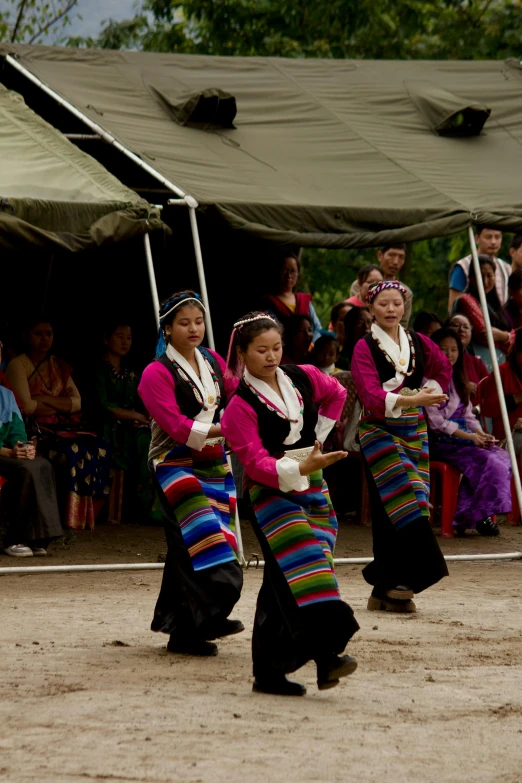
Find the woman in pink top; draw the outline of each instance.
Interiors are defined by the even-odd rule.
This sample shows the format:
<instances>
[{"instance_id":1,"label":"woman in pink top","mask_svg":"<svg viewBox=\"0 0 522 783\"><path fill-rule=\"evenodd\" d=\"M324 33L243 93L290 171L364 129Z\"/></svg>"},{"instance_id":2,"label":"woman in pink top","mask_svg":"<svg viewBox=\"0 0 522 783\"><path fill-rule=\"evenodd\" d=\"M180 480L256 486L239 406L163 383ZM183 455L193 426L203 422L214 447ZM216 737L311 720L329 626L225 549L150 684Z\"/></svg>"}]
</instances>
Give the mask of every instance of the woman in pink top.
<instances>
[{"instance_id":1,"label":"woman in pink top","mask_svg":"<svg viewBox=\"0 0 522 783\"><path fill-rule=\"evenodd\" d=\"M351 656L341 655L348 641L358 628L350 607L341 600L333 564L333 552L337 530L337 522L322 475L323 468L346 456L345 451L321 455L320 446L342 412L346 391L334 378L309 365L279 367L282 354L281 326L265 313L250 313L235 324L229 355L229 367L242 378L222 417L222 430L245 470L245 497L250 505L252 525L261 545L265 562L263 583L259 594L252 641L255 691L300 696L306 692L304 686L286 679L286 674L295 671L310 660L316 661L318 686L321 690L339 685L339 679L355 671L356 662Z\"/></svg>"},{"instance_id":2,"label":"woman in pink top","mask_svg":"<svg viewBox=\"0 0 522 783\"><path fill-rule=\"evenodd\" d=\"M201 347L205 332L204 307L199 296L192 291L183 291L174 295L162 305L160 312L160 334L155 360L144 370L138 391L152 419L152 436L149 458L156 481L163 513L168 549L161 588L152 624L152 630L171 634L167 649L171 652L198 655L216 655L217 647L211 640L243 631L242 622L226 619L241 595L242 571L236 557L236 538L233 528L236 500L234 483L225 455L219 416L236 384L224 377L224 361L214 352Z\"/></svg>"},{"instance_id":3,"label":"woman in pink top","mask_svg":"<svg viewBox=\"0 0 522 783\"><path fill-rule=\"evenodd\" d=\"M358 295L352 296L344 301L354 306L367 308L366 297L368 293L369 287L373 284L383 280L383 275L380 267L374 264L365 264L359 271L357 277L357 282L359 287L359 291Z\"/></svg>"}]
</instances>

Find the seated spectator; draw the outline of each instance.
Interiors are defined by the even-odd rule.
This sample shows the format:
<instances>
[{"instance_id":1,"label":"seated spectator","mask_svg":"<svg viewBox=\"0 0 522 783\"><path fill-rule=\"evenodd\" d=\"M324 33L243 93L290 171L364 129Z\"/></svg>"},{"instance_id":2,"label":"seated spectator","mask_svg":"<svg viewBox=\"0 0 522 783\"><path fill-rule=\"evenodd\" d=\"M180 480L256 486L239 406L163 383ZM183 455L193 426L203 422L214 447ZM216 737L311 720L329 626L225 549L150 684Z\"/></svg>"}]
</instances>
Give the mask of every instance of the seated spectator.
<instances>
[{"instance_id":1,"label":"seated spectator","mask_svg":"<svg viewBox=\"0 0 522 783\"><path fill-rule=\"evenodd\" d=\"M46 460L36 456L34 443L28 441L21 414L12 391L0 385L0 476L8 481L2 486L0 497L0 507L2 514L7 520L7 528L3 541L4 552L10 556L25 557L36 555L46 555L46 549L51 541L61 536L62 532L56 496L53 472L50 464Z\"/></svg>"},{"instance_id":2,"label":"seated spectator","mask_svg":"<svg viewBox=\"0 0 522 783\"><path fill-rule=\"evenodd\" d=\"M469 320L465 315L457 314L446 320L444 326L450 328L455 331L460 341L463 348L463 361L465 373L468 380L468 386L470 393L470 398L473 406L477 406L477 387L479 382L489 374L486 366L480 357L473 355L471 346L472 328Z\"/></svg>"},{"instance_id":3,"label":"seated spectator","mask_svg":"<svg viewBox=\"0 0 522 783\"><path fill-rule=\"evenodd\" d=\"M496 257L500 250L502 242L502 231L483 225L477 225L475 237L478 253L482 255L487 255L491 257L495 276L494 281L499 302L502 306L506 303L508 296L507 284L511 268L508 262ZM448 311L451 315L454 310L455 300L463 294L468 287L470 270L473 266L471 253L458 261L451 267L450 273Z\"/></svg>"},{"instance_id":4,"label":"seated spectator","mask_svg":"<svg viewBox=\"0 0 522 783\"><path fill-rule=\"evenodd\" d=\"M139 377L128 363L127 358L132 345L132 331L129 325L122 321L111 325L106 332L104 340L106 348L104 358L95 371L96 404L103 423L101 433L105 439L112 444L113 454L113 466L128 473L131 478L130 488L134 491L137 501L137 510L140 519L161 522L161 512L153 486L151 474L148 467L148 456L151 437L149 417L144 411L138 392Z\"/></svg>"},{"instance_id":5,"label":"seated spectator","mask_svg":"<svg viewBox=\"0 0 522 783\"><path fill-rule=\"evenodd\" d=\"M110 444L93 433L85 431L81 423L81 400L79 392L71 376L71 367L51 353L53 342L53 329L49 319L36 317L30 322L24 335L27 347L25 353L11 360L6 373L21 409L34 429L40 431L39 448L41 454L50 460L55 470L59 501L64 498L63 516L66 526L75 529L94 528L95 514L94 499L101 501L110 493L111 479L110 473L111 457Z\"/></svg>"},{"instance_id":6,"label":"seated spectator","mask_svg":"<svg viewBox=\"0 0 522 783\"><path fill-rule=\"evenodd\" d=\"M346 314L351 308L353 306L345 302L339 302L332 308L329 329L330 331L336 334L340 346L342 346L344 341L344 318ZM314 340L317 339L314 334Z\"/></svg>"},{"instance_id":7,"label":"seated spectator","mask_svg":"<svg viewBox=\"0 0 522 783\"><path fill-rule=\"evenodd\" d=\"M487 255L479 255L479 261L491 325L499 362L504 361L504 355L508 350L513 337L508 321L500 304L495 284L495 262ZM469 282L467 292L461 296L455 301L453 314L464 314L470 322L472 327L472 340L471 344L474 354L482 359L489 372L492 368L492 363L487 341L484 319L480 303L474 267L472 266L469 271Z\"/></svg>"},{"instance_id":8,"label":"seated spectator","mask_svg":"<svg viewBox=\"0 0 522 783\"><path fill-rule=\"evenodd\" d=\"M331 375L337 372L336 364L339 356L340 350L338 339L334 333L326 332L321 335L314 345L310 355L310 363L320 369L324 374Z\"/></svg>"},{"instance_id":9,"label":"seated spectator","mask_svg":"<svg viewBox=\"0 0 522 783\"><path fill-rule=\"evenodd\" d=\"M511 273L518 269L522 269L522 233L518 233L513 236L511 243L509 251L511 259Z\"/></svg>"},{"instance_id":10,"label":"seated spectator","mask_svg":"<svg viewBox=\"0 0 522 783\"><path fill-rule=\"evenodd\" d=\"M273 272L273 279L268 294L263 297L258 309L268 313L274 317L286 328L288 319L293 315L306 315L312 323L314 340L319 337L322 327L312 304L312 295L307 293L298 293L294 290L297 286L300 272L300 263L296 254L287 253L277 259Z\"/></svg>"},{"instance_id":11,"label":"seated spectator","mask_svg":"<svg viewBox=\"0 0 522 783\"><path fill-rule=\"evenodd\" d=\"M287 319L284 331L283 338L284 347L283 351L282 364L306 364L310 363L310 350L312 343L313 333L313 329L311 321L309 317L302 315L295 315Z\"/></svg>"},{"instance_id":12,"label":"seated spectator","mask_svg":"<svg viewBox=\"0 0 522 783\"><path fill-rule=\"evenodd\" d=\"M431 337L433 333L442 327L442 322L436 314L437 313L426 311L420 311L416 316L413 323L413 330L418 333L420 333L427 337Z\"/></svg>"},{"instance_id":13,"label":"seated spectator","mask_svg":"<svg viewBox=\"0 0 522 783\"><path fill-rule=\"evenodd\" d=\"M390 243L377 251L378 264L384 280L399 280L399 274L405 264L406 256L406 243ZM407 329L411 317L413 292L404 282L400 281L406 292L405 306L404 315L400 325ZM351 286L350 297L356 296L365 303L365 297L360 290L359 283L357 279Z\"/></svg>"},{"instance_id":14,"label":"seated spectator","mask_svg":"<svg viewBox=\"0 0 522 783\"><path fill-rule=\"evenodd\" d=\"M430 458L453 466L462 473L454 522L454 531L457 536L463 536L467 529L474 528L482 536L498 536L499 530L492 517L497 514L510 512L512 508L510 486L511 471L509 455L506 451L494 445L494 437L483 431L477 418L473 415L463 361L463 346L454 331L444 328L434 333L431 338L453 365L453 375L448 394L449 399L439 407L425 408L429 428Z\"/></svg>"},{"instance_id":15,"label":"seated spectator","mask_svg":"<svg viewBox=\"0 0 522 783\"><path fill-rule=\"evenodd\" d=\"M515 339L508 354L507 361L499 366L499 370L511 427L515 428L513 434L514 447L517 455L522 454L522 420L522 400L522 329L518 329L515 333ZM505 432L501 416L499 397L493 373L491 373L481 385L480 389L481 401L481 410L484 416L492 418L492 428L494 436L500 440L505 439Z\"/></svg>"},{"instance_id":16,"label":"seated spectator","mask_svg":"<svg viewBox=\"0 0 522 783\"><path fill-rule=\"evenodd\" d=\"M351 364L354 348L359 339L369 333L371 329L372 319L367 308L354 307L346 314L344 322L345 340L337 364L338 369L345 371L351 370Z\"/></svg>"},{"instance_id":17,"label":"seated spectator","mask_svg":"<svg viewBox=\"0 0 522 783\"><path fill-rule=\"evenodd\" d=\"M508 281L508 287L509 297L504 309L504 313L511 329L517 329L522 326L522 268L517 268L511 274Z\"/></svg>"},{"instance_id":18,"label":"seated spectator","mask_svg":"<svg viewBox=\"0 0 522 783\"><path fill-rule=\"evenodd\" d=\"M358 293L350 297L346 302L354 306L361 307L367 307L366 298L370 285L377 282L381 281L383 277L380 267L374 264L366 264L358 271L357 279Z\"/></svg>"}]
</instances>

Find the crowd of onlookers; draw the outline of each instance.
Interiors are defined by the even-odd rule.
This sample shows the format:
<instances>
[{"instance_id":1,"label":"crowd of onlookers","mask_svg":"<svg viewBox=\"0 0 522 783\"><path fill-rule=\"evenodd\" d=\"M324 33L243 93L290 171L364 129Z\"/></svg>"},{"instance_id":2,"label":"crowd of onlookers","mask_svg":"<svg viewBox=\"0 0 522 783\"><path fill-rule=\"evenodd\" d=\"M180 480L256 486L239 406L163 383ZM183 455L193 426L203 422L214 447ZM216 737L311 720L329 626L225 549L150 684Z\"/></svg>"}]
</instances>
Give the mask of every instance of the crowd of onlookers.
<instances>
[{"instance_id":1,"label":"crowd of onlookers","mask_svg":"<svg viewBox=\"0 0 522 783\"><path fill-rule=\"evenodd\" d=\"M23 354L4 353L0 378L0 482L8 479L0 491L0 522L5 553L20 556L44 554L49 541L57 536L57 528L92 529L96 520L113 522L134 518L140 522L159 522L161 517L148 465L150 422L137 394L139 377L131 361L132 328L123 318L110 325L105 332L103 350L88 395L82 394L74 378L74 369L53 353L53 325L45 316L38 316L25 325ZM277 318L284 326L284 363L313 364L327 374L335 374L350 391L343 420L332 436L336 446L358 451L355 425L360 411L350 380L350 370L355 343L370 331L372 320L365 300L370 285L381 280L399 280L406 260L406 245L398 243L378 249L375 263L362 266L344 300L334 304L327 329L323 327L315 311L311 294L299 292L300 264L298 254L283 254L278 261L271 290L260 299L257 306ZM412 319L416 293L402 282L407 293L403 325L435 340L454 365L455 387L462 403L471 402L476 424L469 422L476 445L488 431L501 440L504 435L475 272L470 255L457 261L450 271L448 313L421 311ZM480 268L517 454L522 447L522 365L522 295L522 233L513 237L510 248L511 264L497 257L503 240L500 231L481 225L476 232ZM353 481L333 489L337 509L343 512L360 493L360 482Z\"/></svg>"}]
</instances>

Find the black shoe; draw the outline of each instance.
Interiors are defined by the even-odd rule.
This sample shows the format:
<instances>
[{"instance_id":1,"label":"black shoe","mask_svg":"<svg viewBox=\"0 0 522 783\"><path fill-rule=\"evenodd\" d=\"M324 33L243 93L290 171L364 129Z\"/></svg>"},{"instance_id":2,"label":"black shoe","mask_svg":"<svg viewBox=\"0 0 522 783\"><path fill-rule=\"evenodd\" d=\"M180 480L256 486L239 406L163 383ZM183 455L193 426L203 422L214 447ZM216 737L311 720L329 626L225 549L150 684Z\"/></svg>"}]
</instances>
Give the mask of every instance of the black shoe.
<instances>
[{"instance_id":1,"label":"black shoe","mask_svg":"<svg viewBox=\"0 0 522 783\"><path fill-rule=\"evenodd\" d=\"M240 633L245 630L245 628L242 622L238 620L225 619L218 622L218 623L211 625L210 629L204 635L206 640L212 640Z\"/></svg>"},{"instance_id":2,"label":"black shoe","mask_svg":"<svg viewBox=\"0 0 522 783\"><path fill-rule=\"evenodd\" d=\"M334 687L339 684L340 678L350 675L355 672L357 666L357 662L355 658L347 654L342 656L333 655L329 660L317 662L317 682L319 690L325 690Z\"/></svg>"},{"instance_id":3,"label":"black shoe","mask_svg":"<svg viewBox=\"0 0 522 783\"><path fill-rule=\"evenodd\" d=\"M495 537L499 535L500 531L498 527L491 517L489 517L484 520L477 522L476 529L479 535L489 537Z\"/></svg>"},{"instance_id":4,"label":"black shoe","mask_svg":"<svg viewBox=\"0 0 522 783\"><path fill-rule=\"evenodd\" d=\"M465 537L466 531L467 528L463 525L455 525L453 529L454 531L454 536L460 538Z\"/></svg>"},{"instance_id":5,"label":"black shoe","mask_svg":"<svg viewBox=\"0 0 522 783\"><path fill-rule=\"evenodd\" d=\"M288 680L283 673L282 675L263 678L256 677L252 689L254 692L286 696L304 696L306 693L306 688L302 684Z\"/></svg>"},{"instance_id":6,"label":"black shoe","mask_svg":"<svg viewBox=\"0 0 522 783\"><path fill-rule=\"evenodd\" d=\"M193 656L206 657L216 656L218 653L218 648L216 644L202 639L186 638L174 638L171 636L167 645L167 651L171 653L181 654Z\"/></svg>"}]
</instances>

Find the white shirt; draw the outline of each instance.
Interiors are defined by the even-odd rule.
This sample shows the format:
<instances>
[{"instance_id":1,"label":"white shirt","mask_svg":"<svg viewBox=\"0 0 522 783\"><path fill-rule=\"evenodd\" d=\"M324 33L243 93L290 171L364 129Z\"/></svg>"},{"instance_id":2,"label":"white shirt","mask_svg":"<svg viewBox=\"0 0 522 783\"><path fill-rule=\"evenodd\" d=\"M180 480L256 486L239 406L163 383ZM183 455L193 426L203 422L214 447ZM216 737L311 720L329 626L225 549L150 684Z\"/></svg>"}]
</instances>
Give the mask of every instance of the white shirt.
<instances>
[{"instance_id":1,"label":"white shirt","mask_svg":"<svg viewBox=\"0 0 522 783\"><path fill-rule=\"evenodd\" d=\"M166 355L172 361L176 361L193 382L197 388L205 405L195 417L187 443L190 448L199 451L203 449L209 431L212 425L216 409L218 404L215 384L209 369L200 351L196 349L195 355L200 375L199 377L190 364L170 343L166 350Z\"/></svg>"}]
</instances>

